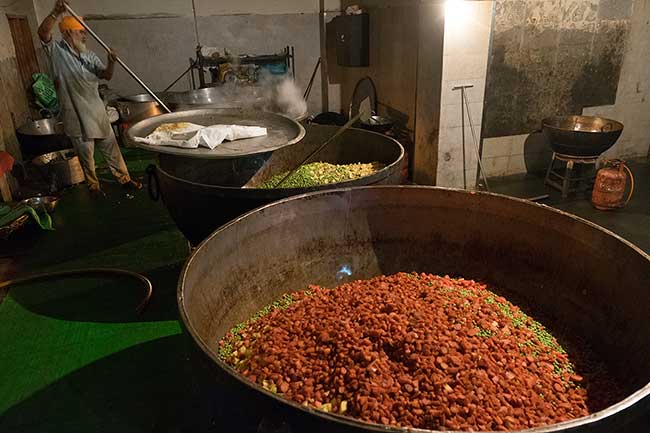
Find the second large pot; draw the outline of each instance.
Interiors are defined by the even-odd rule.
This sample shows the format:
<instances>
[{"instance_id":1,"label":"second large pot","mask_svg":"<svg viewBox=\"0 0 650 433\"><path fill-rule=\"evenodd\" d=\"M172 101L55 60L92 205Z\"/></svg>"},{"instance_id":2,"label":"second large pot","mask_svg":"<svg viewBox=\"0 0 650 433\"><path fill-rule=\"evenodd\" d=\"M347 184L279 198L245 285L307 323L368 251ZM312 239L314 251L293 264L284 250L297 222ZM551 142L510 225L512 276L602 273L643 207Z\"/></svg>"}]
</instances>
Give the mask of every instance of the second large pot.
<instances>
[{"instance_id":1,"label":"second large pot","mask_svg":"<svg viewBox=\"0 0 650 433\"><path fill-rule=\"evenodd\" d=\"M379 162L385 164L385 168L371 175L352 181L309 188L283 189L269 189L241 188L251 179L261 182L272 175L293 169L305 157L335 133L338 128L331 126L313 126L306 126L306 136L301 142L270 153L244 158L217 160L193 159L163 154L159 156L160 166L152 173L152 177L157 179L162 200L179 228L192 244L197 244L223 224L259 206L284 198L307 192L347 186L382 185L399 184L400 171L405 151L398 142L384 135L357 129L349 130L325 148L314 160L338 164Z\"/></svg>"}]
</instances>

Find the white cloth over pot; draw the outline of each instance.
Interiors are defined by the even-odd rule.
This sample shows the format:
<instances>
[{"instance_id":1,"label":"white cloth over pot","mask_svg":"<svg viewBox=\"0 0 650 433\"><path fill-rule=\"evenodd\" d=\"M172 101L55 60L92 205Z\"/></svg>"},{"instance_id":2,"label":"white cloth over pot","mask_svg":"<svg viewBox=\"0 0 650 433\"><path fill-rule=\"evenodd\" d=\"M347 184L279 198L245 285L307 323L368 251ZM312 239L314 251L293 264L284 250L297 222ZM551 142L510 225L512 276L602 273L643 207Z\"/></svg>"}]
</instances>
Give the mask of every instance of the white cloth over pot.
<instances>
[{"instance_id":1,"label":"white cloth over pot","mask_svg":"<svg viewBox=\"0 0 650 433\"><path fill-rule=\"evenodd\" d=\"M205 126L184 122L183 123L167 124L162 125L145 138L135 137L136 141L150 145L163 146L173 146L182 148L195 149L200 146L208 148L212 150L225 141L233 141L242 139L253 138L267 135L267 129L262 127L252 126L230 125L217 125Z\"/></svg>"}]
</instances>

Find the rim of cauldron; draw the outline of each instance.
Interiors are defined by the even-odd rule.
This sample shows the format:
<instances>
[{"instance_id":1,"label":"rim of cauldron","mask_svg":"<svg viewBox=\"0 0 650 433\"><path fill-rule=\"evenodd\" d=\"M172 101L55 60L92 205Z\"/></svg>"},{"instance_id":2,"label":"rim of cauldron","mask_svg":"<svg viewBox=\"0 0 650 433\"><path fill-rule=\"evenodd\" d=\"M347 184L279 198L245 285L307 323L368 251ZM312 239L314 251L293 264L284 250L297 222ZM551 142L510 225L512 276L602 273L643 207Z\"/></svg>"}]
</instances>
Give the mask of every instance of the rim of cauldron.
<instances>
[{"instance_id":1,"label":"rim of cauldron","mask_svg":"<svg viewBox=\"0 0 650 433\"><path fill-rule=\"evenodd\" d=\"M200 108L189 110L174 111L143 119L135 123L131 124L126 133L127 141L137 147L158 154L165 154L176 156L206 160L217 159L224 160L242 158L274 151L300 142L304 137L306 133L303 125L295 120L280 114L262 110L257 110L246 108L238 107L236 108ZM236 112L243 113L252 112L256 112L267 115L283 118L288 121L292 122L292 126L298 130L298 134L277 148L271 149L264 149L250 153L233 155L215 155L207 152L201 153L195 152L199 150L207 150L204 148L192 149L173 147L175 146L160 146L148 145L137 141L135 133L133 132L136 127L143 128L142 124L146 124L145 128L150 128L152 122L159 122L158 126L166 123L165 120L170 120L170 122L189 122L196 121L190 118L193 117L214 114L227 114ZM187 116L185 120L176 118L181 115ZM156 128L151 128L149 132L153 132Z\"/></svg>"},{"instance_id":2,"label":"rim of cauldron","mask_svg":"<svg viewBox=\"0 0 650 433\"><path fill-rule=\"evenodd\" d=\"M301 405L293 401L281 397L246 379L232 367L218 358L211 348L205 344L189 321L184 305L183 287L188 270L196 256L200 253L207 243L224 231L262 210L283 205L288 202L318 196L346 194L359 190L374 189L424 189L444 191L462 194L490 196L500 199L514 201L526 205L541 208L575 220L611 236L634 250L650 263L650 256L634 244L611 231L588 220L564 211L524 199L493 193L468 191L461 189L427 186L407 185L370 186L334 189L307 193L285 198L257 208L240 216L219 228L199 244L190 255L182 269L177 287L177 300L182 328L189 333L202 352L239 383L279 402L311 415L357 428L386 433L468 433L464 431L444 431L390 426L366 422L349 417L325 412ZM593 414L565 422L523 430L512 431L509 433L553 433L565 430L589 425L605 419L631 407L650 394L650 382L643 387L619 402Z\"/></svg>"},{"instance_id":3,"label":"rim of cauldron","mask_svg":"<svg viewBox=\"0 0 650 433\"><path fill-rule=\"evenodd\" d=\"M271 196L296 196L311 193L323 192L328 190L339 189L354 188L361 179L371 181L370 185L357 185L358 187L369 186L373 186L374 183L387 178L386 173L388 173L398 165L402 164L405 156L405 150L403 145L398 141L379 132L358 128L350 128L350 130L358 130L368 134L380 136L384 139L388 139L398 146L400 153L397 159L383 168L369 175L359 178L331 184L320 185L311 187L293 188L244 188L241 186L228 186L204 184L183 178L171 173L159 166L155 169L164 173L164 175L176 181L199 187L217 190L221 190L235 193L240 192L244 194ZM320 126L330 126L328 125L317 125Z\"/></svg>"},{"instance_id":4,"label":"rim of cauldron","mask_svg":"<svg viewBox=\"0 0 650 433\"><path fill-rule=\"evenodd\" d=\"M542 127L558 131L565 132L592 134L617 133L624 131L624 125L620 122L612 119L596 116L592 116L572 115L570 116L553 116L543 119L542 123ZM564 128L558 125L562 120L566 120L569 119L582 119L599 120L605 123L612 123L612 129L607 131L578 130L574 129ZM581 122L573 122L576 124Z\"/></svg>"}]
</instances>

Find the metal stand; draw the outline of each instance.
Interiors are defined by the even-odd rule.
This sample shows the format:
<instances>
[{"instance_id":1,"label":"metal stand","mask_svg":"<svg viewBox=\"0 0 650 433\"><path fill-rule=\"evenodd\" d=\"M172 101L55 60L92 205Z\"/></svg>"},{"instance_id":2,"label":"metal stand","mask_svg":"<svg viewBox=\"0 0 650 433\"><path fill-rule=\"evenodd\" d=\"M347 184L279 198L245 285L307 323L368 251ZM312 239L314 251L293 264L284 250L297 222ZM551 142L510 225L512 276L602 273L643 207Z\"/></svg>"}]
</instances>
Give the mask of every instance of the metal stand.
<instances>
[{"instance_id":1,"label":"metal stand","mask_svg":"<svg viewBox=\"0 0 650 433\"><path fill-rule=\"evenodd\" d=\"M229 63L239 65L254 65L259 66L273 64L283 64L286 68L287 74L291 74L295 80L295 48L292 46L286 46L281 53L268 55L246 56L236 56L225 58L216 58L205 57L202 53L202 46L198 44L195 59L190 59L190 71L192 75L193 89L196 89L194 75L194 71L197 71L199 88L203 88L221 83L215 82L213 75L208 83L205 75L205 68L210 69L211 74L218 69L221 65Z\"/></svg>"},{"instance_id":2,"label":"metal stand","mask_svg":"<svg viewBox=\"0 0 650 433\"><path fill-rule=\"evenodd\" d=\"M548 168L545 180L545 184L550 186L562 192L562 198L566 199L570 193L576 192L580 192L588 190L595 179L595 175L581 176L576 177L574 169L576 165L591 165L596 166L598 160L598 156L586 157L579 157L554 153L552 160ZM583 186L571 187L575 184L579 185L584 182ZM560 162L559 167L556 167L556 162ZM564 167L561 166L564 162Z\"/></svg>"}]
</instances>

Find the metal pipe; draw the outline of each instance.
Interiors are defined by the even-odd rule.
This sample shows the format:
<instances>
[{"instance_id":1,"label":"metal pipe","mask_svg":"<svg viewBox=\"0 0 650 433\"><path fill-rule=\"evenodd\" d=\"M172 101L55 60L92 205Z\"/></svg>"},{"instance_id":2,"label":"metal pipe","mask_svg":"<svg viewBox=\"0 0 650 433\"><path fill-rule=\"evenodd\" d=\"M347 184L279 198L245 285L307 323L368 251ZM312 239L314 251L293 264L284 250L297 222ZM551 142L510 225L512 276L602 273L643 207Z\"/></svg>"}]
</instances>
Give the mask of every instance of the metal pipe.
<instances>
[{"instance_id":1,"label":"metal pipe","mask_svg":"<svg viewBox=\"0 0 650 433\"><path fill-rule=\"evenodd\" d=\"M461 126L462 146L463 176L463 181L464 189L467 190L467 181L466 150L465 127L465 90L468 88L473 88L474 86L470 84L464 85L453 86L452 91L461 90Z\"/></svg>"},{"instance_id":2,"label":"metal pipe","mask_svg":"<svg viewBox=\"0 0 650 433\"><path fill-rule=\"evenodd\" d=\"M192 6L194 22L195 31L195 35L197 47L201 47L200 39L199 37L198 24L196 10L195 4L195 0L192 0Z\"/></svg>"},{"instance_id":3,"label":"metal pipe","mask_svg":"<svg viewBox=\"0 0 650 433\"><path fill-rule=\"evenodd\" d=\"M193 59L191 57L189 60L190 64L190 68L191 84L192 90L196 90L196 82L194 72L195 64Z\"/></svg>"},{"instance_id":4,"label":"metal pipe","mask_svg":"<svg viewBox=\"0 0 650 433\"><path fill-rule=\"evenodd\" d=\"M162 101L124 62L117 56L116 60L126 71L133 78L154 98L159 105L169 113L172 112ZM86 30L106 51L110 53L111 49L81 18L67 3L64 3L67 10L73 17L77 19Z\"/></svg>"},{"instance_id":5,"label":"metal pipe","mask_svg":"<svg viewBox=\"0 0 650 433\"><path fill-rule=\"evenodd\" d=\"M465 128L465 111L467 112L467 116L477 158L478 163L477 178L478 179L482 177L485 183L484 186L487 191L489 190L488 180L483 167L481 153L473 123L469 101L466 92L467 89L475 87L472 83L465 85L460 85L452 87L452 91L461 90L461 104L462 122L461 120L463 151L463 164L465 188L466 190L466 151ZM477 179L476 186L479 187L479 182Z\"/></svg>"},{"instance_id":6,"label":"metal pipe","mask_svg":"<svg viewBox=\"0 0 650 433\"><path fill-rule=\"evenodd\" d=\"M463 175L464 189L467 190L467 180L466 151L465 128L465 111L464 100L465 88L461 86L461 127L462 135L463 169Z\"/></svg>"},{"instance_id":7,"label":"metal pipe","mask_svg":"<svg viewBox=\"0 0 650 433\"><path fill-rule=\"evenodd\" d=\"M468 119L470 128L472 135L474 145L477 158L478 165L478 169L482 178L483 178L485 190L489 192L490 190L488 179L483 166L482 160L482 156L479 145L474 128L473 123L469 101L465 92L463 92L464 102L467 112ZM476 185L478 186L478 181Z\"/></svg>"},{"instance_id":8,"label":"metal pipe","mask_svg":"<svg viewBox=\"0 0 650 433\"><path fill-rule=\"evenodd\" d=\"M321 58L319 57L309 82L304 94L303 99L307 100L309 98L313 85L316 75L321 64Z\"/></svg>"},{"instance_id":9,"label":"metal pipe","mask_svg":"<svg viewBox=\"0 0 650 433\"><path fill-rule=\"evenodd\" d=\"M329 112L329 76L327 54L327 30L325 0L319 0L319 24L320 46L321 68L321 88L322 108L322 112Z\"/></svg>"}]
</instances>

